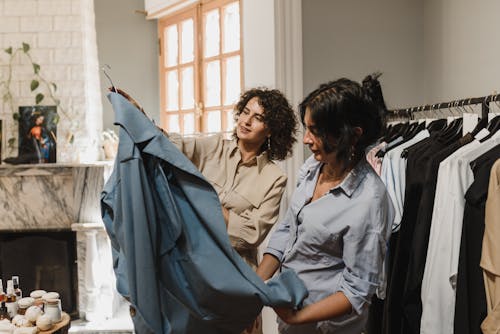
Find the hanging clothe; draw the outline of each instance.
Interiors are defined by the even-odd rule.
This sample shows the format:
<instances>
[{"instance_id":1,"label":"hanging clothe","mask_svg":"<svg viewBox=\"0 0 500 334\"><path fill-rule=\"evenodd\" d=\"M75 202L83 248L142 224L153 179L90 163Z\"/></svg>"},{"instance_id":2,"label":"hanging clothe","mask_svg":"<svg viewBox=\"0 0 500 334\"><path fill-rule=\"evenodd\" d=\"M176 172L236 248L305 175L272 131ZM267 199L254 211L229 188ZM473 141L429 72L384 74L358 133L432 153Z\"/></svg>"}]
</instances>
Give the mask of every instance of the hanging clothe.
<instances>
[{"instance_id":1,"label":"hanging clothe","mask_svg":"<svg viewBox=\"0 0 500 334\"><path fill-rule=\"evenodd\" d=\"M500 133L495 133L490 139L482 143L476 140L458 150L440 164L432 222L421 293L423 308L421 323L421 334L433 333L452 334L454 317L456 280L465 201L464 195L473 181L473 174L469 164L470 162L500 143Z\"/></svg>"},{"instance_id":2,"label":"hanging clothe","mask_svg":"<svg viewBox=\"0 0 500 334\"><path fill-rule=\"evenodd\" d=\"M498 241L500 238L500 159L495 162L491 170L485 214L485 230L482 247L482 252L480 265L483 270L487 303L487 318L482 322L481 328L484 334L492 334L500 332L500 244Z\"/></svg>"},{"instance_id":3,"label":"hanging clothe","mask_svg":"<svg viewBox=\"0 0 500 334\"><path fill-rule=\"evenodd\" d=\"M460 252L457 276L456 299L454 321L454 334L481 334L481 323L486 315L486 300L483 275L480 265L482 242L484 233L485 205L488 194L488 186L491 169L494 163L500 156L500 146L497 146L479 157L470 164L474 175L474 181L465 194L465 205L460 247Z\"/></svg>"},{"instance_id":4,"label":"hanging clothe","mask_svg":"<svg viewBox=\"0 0 500 334\"><path fill-rule=\"evenodd\" d=\"M166 137L148 118L122 96L116 93L110 93L109 97L115 112L115 124L119 125L119 146L113 172L101 195L103 221L111 241L118 292L129 300L133 308L132 319L137 333L193 333L239 333L257 317L263 305L297 308L308 293L303 284L292 271L285 271L278 277L265 284L231 247L224 222L217 194L196 168Z\"/></svg>"}]
</instances>

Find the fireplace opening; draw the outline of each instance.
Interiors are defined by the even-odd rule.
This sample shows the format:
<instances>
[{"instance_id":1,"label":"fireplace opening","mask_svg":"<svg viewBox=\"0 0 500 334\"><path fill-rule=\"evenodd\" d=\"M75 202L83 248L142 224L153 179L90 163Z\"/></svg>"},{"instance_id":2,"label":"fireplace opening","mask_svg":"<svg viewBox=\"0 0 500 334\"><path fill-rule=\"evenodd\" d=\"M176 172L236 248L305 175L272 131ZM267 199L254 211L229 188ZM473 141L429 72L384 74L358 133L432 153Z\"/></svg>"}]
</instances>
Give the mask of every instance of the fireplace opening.
<instances>
[{"instance_id":1,"label":"fireplace opening","mask_svg":"<svg viewBox=\"0 0 500 334\"><path fill-rule=\"evenodd\" d=\"M78 318L78 285L76 239L76 233L72 231L38 231L7 232L1 231L0 236L0 276L3 280L5 289L6 282L14 275L19 276L23 296L29 296L30 291L41 289L48 291L55 291L60 294L62 309L74 319Z\"/></svg>"}]
</instances>

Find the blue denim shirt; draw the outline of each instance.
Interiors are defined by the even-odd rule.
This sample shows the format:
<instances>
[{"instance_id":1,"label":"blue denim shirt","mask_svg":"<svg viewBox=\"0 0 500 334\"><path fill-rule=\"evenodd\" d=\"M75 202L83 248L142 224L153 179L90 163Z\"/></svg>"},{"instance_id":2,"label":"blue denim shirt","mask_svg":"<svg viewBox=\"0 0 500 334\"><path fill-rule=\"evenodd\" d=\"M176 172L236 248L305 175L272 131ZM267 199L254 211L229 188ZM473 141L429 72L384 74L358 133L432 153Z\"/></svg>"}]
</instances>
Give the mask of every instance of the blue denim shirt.
<instances>
[{"instance_id":1,"label":"blue denim shirt","mask_svg":"<svg viewBox=\"0 0 500 334\"><path fill-rule=\"evenodd\" d=\"M129 299L137 313L132 317L136 333L240 333L259 313L263 305L290 307L298 307L308 292L293 271L288 271L266 285L231 247L217 194L196 168L161 132L146 116L119 94L111 93L109 97L115 111L115 124L119 125L119 146L113 172L101 195L102 217L111 241L118 291Z\"/></svg>"},{"instance_id":2,"label":"blue denim shirt","mask_svg":"<svg viewBox=\"0 0 500 334\"><path fill-rule=\"evenodd\" d=\"M281 261L283 270L290 269L294 270L304 282L310 294L304 304L312 304L338 291L342 291L352 304L353 312L348 315L314 324L299 326L280 325L282 333L331 333L339 331L343 333L360 333L364 325L372 295L382 282L383 262L394 216L394 210L385 187L379 177L364 159L360 162L339 185L317 200L310 203L322 164L310 156L301 169L298 184L293 196L288 211L271 238L266 252L275 256Z\"/></svg>"}]
</instances>

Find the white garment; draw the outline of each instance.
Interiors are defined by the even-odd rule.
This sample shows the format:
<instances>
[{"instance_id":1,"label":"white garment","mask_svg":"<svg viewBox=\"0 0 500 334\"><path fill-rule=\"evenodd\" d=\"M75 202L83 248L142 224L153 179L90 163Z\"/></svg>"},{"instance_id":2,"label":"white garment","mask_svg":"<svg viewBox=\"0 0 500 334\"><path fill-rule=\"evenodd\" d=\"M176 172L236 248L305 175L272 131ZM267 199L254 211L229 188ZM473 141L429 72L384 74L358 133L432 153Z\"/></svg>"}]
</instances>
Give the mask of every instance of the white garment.
<instances>
[{"instance_id":1,"label":"white garment","mask_svg":"<svg viewBox=\"0 0 500 334\"><path fill-rule=\"evenodd\" d=\"M393 233L398 230L401 222L403 210L405 189L406 167L407 162L405 158L401 158L401 154L405 148L409 147L418 142L430 136L428 129L425 129L416 134L412 139L390 150L386 153L382 162L382 171L380 176L386 187L395 209L395 216L392 228Z\"/></svg>"},{"instance_id":2,"label":"white garment","mask_svg":"<svg viewBox=\"0 0 500 334\"><path fill-rule=\"evenodd\" d=\"M464 195L474 180L473 173L470 167L470 162L500 143L500 132L497 132L493 137L483 143L476 139L455 152L442 162L439 167L437 184L425 267L422 285L421 297L423 305L420 334L453 334L456 288L456 284L462 227L465 204Z\"/></svg>"}]
</instances>

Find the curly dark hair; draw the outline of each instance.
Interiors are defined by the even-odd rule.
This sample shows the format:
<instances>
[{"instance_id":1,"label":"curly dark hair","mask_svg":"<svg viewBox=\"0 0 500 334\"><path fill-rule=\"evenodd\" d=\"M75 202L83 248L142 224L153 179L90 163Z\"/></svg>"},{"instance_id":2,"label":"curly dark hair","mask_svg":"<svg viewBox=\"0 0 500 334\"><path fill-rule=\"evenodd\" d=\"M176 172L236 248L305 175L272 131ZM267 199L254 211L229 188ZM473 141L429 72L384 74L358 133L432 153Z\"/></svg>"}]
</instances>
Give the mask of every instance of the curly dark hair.
<instances>
[{"instance_id":1,"label":"curly dark hair","mask_svg":"<svg viewBox=\"0 0 500 334\"><path fill-rule=\"evenodd\" d=\"M267 141L261 146L261 152L267 150L269 159L274 160L283 160L292 153L293 145L296 141L297 119L293 110L290 104L284 95L278 89L254 88L243 93L235 106L234 115L236 121L247 104L252 98L257 97L259 105L264 109L263 118L264 123L269 129L271 134L269 148ZM236 130L234 130L233 137L237 139Z\"/></svg>"},{"instance_id":2,"label":"curly dark hair","mask_svg":"<svg viewBox=\"0 0 500 334\"><path fill-rule=\"evenodd\" d=\"M299 106L300 115L303 124L306 110L309 110L311 118L315 126L314 135L321 139L326 152L331 152L335 151L337 160L341 163L344 169L351 167L363 158L365 149L380 136L382 124L379 108L359 83L345 78L341 78L321 85L307 96ZM363 131L361 136L356 140L355 127L360 127Z\"/></svg>"}]
</instances>

